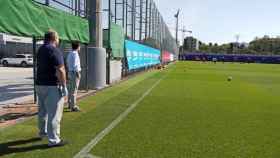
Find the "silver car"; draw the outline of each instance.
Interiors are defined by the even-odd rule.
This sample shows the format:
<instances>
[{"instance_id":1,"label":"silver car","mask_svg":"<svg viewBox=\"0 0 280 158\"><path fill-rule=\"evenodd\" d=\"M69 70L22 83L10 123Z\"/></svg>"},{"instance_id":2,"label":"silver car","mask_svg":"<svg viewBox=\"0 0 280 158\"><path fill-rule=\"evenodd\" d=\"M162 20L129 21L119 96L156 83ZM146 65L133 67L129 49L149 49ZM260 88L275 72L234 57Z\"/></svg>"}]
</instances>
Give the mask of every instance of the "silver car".
<instances>
[{"instance_id":1,"label":"silver car","mask_svg":"<svg viewBox=\"0 0 280 158\"><path fill-rule=\"evenodd\" d=\"M3 66L8 66L12 65L25 67L29 66L33 66L33 56L29 54L18 54L14 57L10 58L4 58L0 60L2 61L0 61Z\"/></svg>"}]
</instances>

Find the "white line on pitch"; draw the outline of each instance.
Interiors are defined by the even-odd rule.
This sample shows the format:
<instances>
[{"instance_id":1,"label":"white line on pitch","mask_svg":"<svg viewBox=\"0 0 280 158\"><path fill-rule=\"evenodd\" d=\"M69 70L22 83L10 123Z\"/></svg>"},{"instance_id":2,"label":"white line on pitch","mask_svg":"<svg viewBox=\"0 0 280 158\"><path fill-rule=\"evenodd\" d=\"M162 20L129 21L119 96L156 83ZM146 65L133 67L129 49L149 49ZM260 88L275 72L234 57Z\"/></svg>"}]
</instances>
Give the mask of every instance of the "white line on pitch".
<instances>
[{"instance_id":1,"label":"white line on pitch","mask_svg":"<svg viewBox=\"0 0 280 158\"><path fill-rule=\"evenodd\" d=\"M118 116L113 122L112 121L108 127L107 127L102 131L93 139L92 139L90 143L89 143L78 153L73 157L75 158L86 158L84 157L89 156L88 154L91 150L92 149L108 134L112 131L112 129L116 127L126 116L134 110L137 106L146 96L150 94L153 89L161 82L164 77L163 77L160 79L150 88L137 100L132 104L131 104L129 108Z\"/></svg>"}]
</instances>

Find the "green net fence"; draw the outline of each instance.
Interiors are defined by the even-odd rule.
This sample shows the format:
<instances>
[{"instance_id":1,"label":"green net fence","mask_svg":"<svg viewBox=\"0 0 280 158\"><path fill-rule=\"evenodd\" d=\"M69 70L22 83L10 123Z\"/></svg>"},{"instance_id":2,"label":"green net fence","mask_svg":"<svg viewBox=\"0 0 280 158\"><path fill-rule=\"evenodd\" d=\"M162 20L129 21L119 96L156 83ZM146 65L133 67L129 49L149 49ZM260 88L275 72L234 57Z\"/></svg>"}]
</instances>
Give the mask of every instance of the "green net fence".
<instances>
[{"instance_id":1,"label":"green net fence","mask_svg":"<svg viewBox=\"0 0 280 158\"><path fill-rule=\"evenodd\" d=\"M89 39L89 28L88 21L79 17L71 15L62 11L39 4L36 3L30 0L0 0L0 10L1 14L0 19L0 32L7 33L15 35L31 37L33 36L38 37L43 37L44 33L49 29L52 29L58 32L61 39L69 41L75 40L84 43L88 43Z\"/></svg>"}]
</instances>

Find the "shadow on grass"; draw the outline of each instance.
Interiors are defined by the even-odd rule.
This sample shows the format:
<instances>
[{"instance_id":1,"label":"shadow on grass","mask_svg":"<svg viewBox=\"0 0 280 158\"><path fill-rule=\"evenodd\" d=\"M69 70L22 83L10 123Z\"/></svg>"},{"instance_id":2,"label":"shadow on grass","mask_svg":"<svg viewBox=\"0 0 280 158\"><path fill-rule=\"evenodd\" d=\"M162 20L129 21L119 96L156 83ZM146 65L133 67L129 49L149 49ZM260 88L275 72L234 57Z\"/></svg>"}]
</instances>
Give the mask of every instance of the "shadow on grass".
<instances>
[{"instance_id":1,"label":"shadow on grass","mask_svg":"<svg viewBox=\"0 0 280 158\"><path fill-rule=\"evenodd\" d=\"M37 115L35 114L18 113L8 113L6 114L5 114L1 116L0 115L0 120L6 121L20 119L18 118L29 117Z\"/></svg>"},{"instance_id":2,"label":"shadow on grass","mask_svg":"<svg viewBox=\"0 0 280 158\"><path fill-rule=\"evenodd\" d=\"M3 156L16 153L22 153L42 149L48 149L48 145L46 144L35 145L23 147L18 147L16 146L26 145L24 144L34 143L42 140L39 138L30 138L32 139L21 140L4 143L1 143L0 146L0 157Z\"/></svg>"}]
</instances>

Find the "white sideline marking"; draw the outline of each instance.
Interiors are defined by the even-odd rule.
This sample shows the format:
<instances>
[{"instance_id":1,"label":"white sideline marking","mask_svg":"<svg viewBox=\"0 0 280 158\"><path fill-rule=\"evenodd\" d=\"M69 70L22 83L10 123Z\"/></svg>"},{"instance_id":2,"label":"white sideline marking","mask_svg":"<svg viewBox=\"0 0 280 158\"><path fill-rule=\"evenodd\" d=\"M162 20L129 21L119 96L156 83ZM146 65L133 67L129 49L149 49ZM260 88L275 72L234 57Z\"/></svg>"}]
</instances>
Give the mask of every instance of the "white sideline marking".
<instances>
[{"instance_id":1,"label":"white sideline marking","mask_svg":"<svg viewBox=\"0 0 280 158\"><path fill-rule=\"evenodd\" d=\"M157 81L157 82L153 84L153 86L146 91L141 97L132 104L131 104L129 108L127 109L122 113L112 122L111 122L109 126L108 126L102 131L93 139L92 139L90 143L89 143L78 153L73 157L76 158L87 158L88 154L91 150L93 148L108 134L110 133L112 129L116 127L129 113L133 111L140 102L148 95L149 95L152 90L162 81L163 77L162 78ZM90 156L92 156L91 154ZM89 158L91 157L88 157Z\"/></svg>"}]
</instances>

